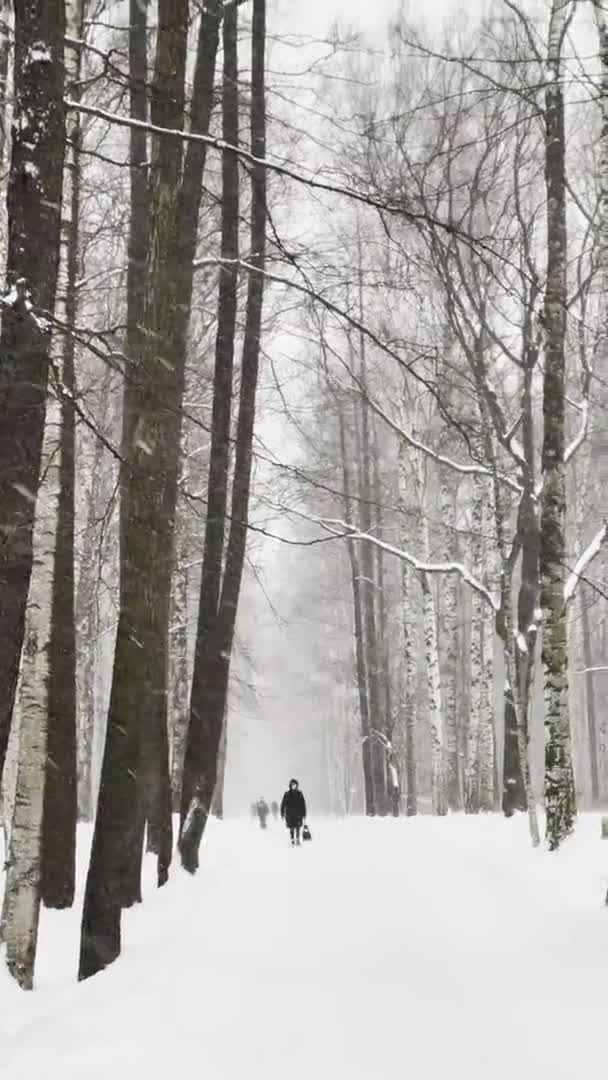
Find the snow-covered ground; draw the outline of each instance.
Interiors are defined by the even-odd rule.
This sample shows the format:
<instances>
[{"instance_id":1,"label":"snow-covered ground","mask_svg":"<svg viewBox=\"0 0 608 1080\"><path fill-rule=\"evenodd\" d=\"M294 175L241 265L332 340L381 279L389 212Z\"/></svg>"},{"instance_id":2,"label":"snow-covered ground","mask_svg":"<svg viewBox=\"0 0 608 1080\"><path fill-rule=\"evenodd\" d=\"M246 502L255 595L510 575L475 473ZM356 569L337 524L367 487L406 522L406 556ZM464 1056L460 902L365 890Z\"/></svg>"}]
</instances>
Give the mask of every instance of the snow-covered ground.
<instances>
[{"instance_id":1,"label":"snow-covered ground","mask_svg":"<svg viewBox=\"0 0 608 1080\"><path fill-rule=\"evenodd\" d=\"M606 981L608 970L608 910L603 906L608 874L608 841L601 842L598 816L582 817L576 836L557 856L530 849L524 819L507 822L497 817L370 821L358 820L313 822L313 843L292 851L278 825L263 834L250 820L211 824L200 874L194 880L176 870L167 889L148 893L144 906L124 917L125 948L122 959L105 973L79 986L75 982L79 912L44 913L36 992L25 995L0 971L0 1054L3 1080L126 1080L200 1076L212 1080L360 1080L386 1076L431 1080L462 1076L468 1080L556 1080L603 1075L606 1046Z\"/></svg>"}]
</instances>

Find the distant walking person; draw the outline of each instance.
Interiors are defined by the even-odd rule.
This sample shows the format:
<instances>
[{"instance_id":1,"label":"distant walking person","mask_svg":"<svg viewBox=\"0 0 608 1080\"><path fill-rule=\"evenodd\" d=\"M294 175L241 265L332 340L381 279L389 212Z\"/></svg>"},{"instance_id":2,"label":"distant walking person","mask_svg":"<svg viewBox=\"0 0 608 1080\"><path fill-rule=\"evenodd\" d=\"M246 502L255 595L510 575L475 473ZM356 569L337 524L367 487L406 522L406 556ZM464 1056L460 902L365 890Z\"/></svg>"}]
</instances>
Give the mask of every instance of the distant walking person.
<instances>
[{"instance_id":1,"label":"distant walking person","mask_svg":"<svg viewBox=\"0 0 608 1080\"><path fill-rule=\"evenodd\" d=\"M271 803L271 811L272 815L275 820L278 818L279 810L279 806L277 801L273 800Z\"/></svg>"},{"instance_id":2,"label":"distant walking person","mask_svg":"<svg viewBox=\"0 0 608 1080\"><path fill-rule=\"evenodd\" d=\"M283 796L280 809L281 816L285 821L290 833L291 844L300 845L300 832L307 813L306 802L296 779L290 779L289 787Z\"/></svg>"},{"instance_id":3,"label":"distant walking person","mask_svg":"<svg viewBox=\"0 0 608 1080\"><path fill-rule=\"evenodd\" d=\"M256 811L260 824L261 829L266 829L266 823L269 812L269 808L263 797L260 797L256 805Z\"/></svg>"}]
</instances>

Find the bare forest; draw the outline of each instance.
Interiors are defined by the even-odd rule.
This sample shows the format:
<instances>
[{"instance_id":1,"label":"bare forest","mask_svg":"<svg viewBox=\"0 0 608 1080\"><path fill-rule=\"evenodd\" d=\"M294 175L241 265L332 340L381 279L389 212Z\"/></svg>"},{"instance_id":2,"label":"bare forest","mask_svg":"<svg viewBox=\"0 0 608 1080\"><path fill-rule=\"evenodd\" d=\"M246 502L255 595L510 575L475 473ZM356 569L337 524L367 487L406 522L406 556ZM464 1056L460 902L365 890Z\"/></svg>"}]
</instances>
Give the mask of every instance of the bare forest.
<instances>
[{"instance_id":1,"label":"bare forest","mask_svg":"<svg viewBox=\"0 0 608 1080\"><path fill-rule=\"evenodd\" d=\"M413 2L368 30L346 19L316 38L290 23L289 5L256 0L0 0L0 755L4 863L0 939L7 970L24 989L33 988L40 910L79 907L80 941L72 975L87 980L121 956L124 911L142 903L142 864L153 856L157 886L170 891L178 873L198 874L209 819L246 813L261 788L302 773L317 815L388 817L479 815L525 816L531 844L555 851L576 831L578 814L608 804L608 3L604 0L500 0L435 21Z\"/></svg>"}]
</instances>

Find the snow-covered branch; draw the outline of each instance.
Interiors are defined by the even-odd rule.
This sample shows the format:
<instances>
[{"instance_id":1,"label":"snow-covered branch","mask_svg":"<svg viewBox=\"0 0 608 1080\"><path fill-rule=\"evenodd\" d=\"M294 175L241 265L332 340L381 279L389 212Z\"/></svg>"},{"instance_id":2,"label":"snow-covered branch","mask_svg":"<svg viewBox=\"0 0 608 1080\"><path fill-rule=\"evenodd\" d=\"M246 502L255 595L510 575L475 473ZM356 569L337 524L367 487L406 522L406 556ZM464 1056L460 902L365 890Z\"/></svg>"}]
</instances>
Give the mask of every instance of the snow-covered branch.
<instances>
[{"instance_id":1,"label":"snow-covered branch","mask_svg":"<svg viewBox=\"0 0 608 1080\"><path fill-rule=\"evenodd\" d=\"M564 461L567 465L584 442L587 436L589 427L589 403L586 399L578 407L581 414L581 419L579 429L564 453Z\"/></svg>"},{"instance_id":2,"label":"snow-covered branch","mask_svg":"<svg viewBox=\"0 0 608 1080\"><path fill-rule=\"evenodd\" d=\"M567 580L564 589L564 597L566 602L569 602L574 596L580 580L591 563L598 555L603 545L608 537L608 524L604 523L598 531L586 549L579 558Z\"/></svg>"},{"instance_id":3,"label":"snow-covered branch","mask_svg":"<svg viewBox=\"0 0 608 1080\"><path fill-rule=\"evenodd\" d=\"M493 476L491 468L482 465L461 463L434 450L429 446L419 440L388 414L363 385L361 381L348 365L344 364L349 375L364 396L373 412L401 439L405 441L407 445L423 454L438 465L446 466L452 470L463 475L473 476L477 475L489 477ZM522 488L517 482L501 474L499 480L513 490L519 492Z\"/></svg>"},{"instance_id":4,"label":"snow-covered branch","mask_svg":"<svg viewBox=\"0 0 608 1080\"><path fill-rule=\"evenodd\" d=\"M298 511L297 515L317 525L337 538L347 537L352 540L368 542L386 552L405 562L420 574L447 574L456 575L497 612L500 604L493 595L464 564L457 562L428 562L419 559L408 551L390 544L369 533L359 530L340 519L321 518Z\"/></svg>"}]
</instances>

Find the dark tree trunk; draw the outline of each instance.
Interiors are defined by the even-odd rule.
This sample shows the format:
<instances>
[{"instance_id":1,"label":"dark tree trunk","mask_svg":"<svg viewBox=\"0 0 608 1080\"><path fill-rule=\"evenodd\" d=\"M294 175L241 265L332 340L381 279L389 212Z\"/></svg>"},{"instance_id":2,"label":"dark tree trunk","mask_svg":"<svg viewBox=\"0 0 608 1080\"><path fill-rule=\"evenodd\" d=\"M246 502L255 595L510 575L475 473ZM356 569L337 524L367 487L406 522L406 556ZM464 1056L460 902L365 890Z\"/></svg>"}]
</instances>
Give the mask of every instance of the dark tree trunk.
<instances>
[{"instance_id":1,"label":"dark tree trunk","mask_svg":"<svg viewBox=\"0 0 608 1080\"><path fill-rule=\"evenodd\" d=\"M79 261L79 231L81 178L80 159L81 130L79 113L69 116L68 129L69 141L66 164L71 176L66 178L66 236L63 245L66 263L60 287L65 287L63 310L66 326L61 339L61 374L62 386L61 407L60 476L49 654L47 757L44 800L41 870L41 896L46 907L60 909L70 907L74 900L75 880L77 802L76 725L76 656L74 558L75 488L75 331L77 314L77 285ZM81 49L76 49L66 69L73 84L67 88L71 98L78 95L81 64ZM80 41L83 33L84 2L76 8L75 25L68 30Z\"/></svg>"},{"instance_id":2,"label":"dark tree trunk","mask_svg":"<svg viewBox=\"0 0 608 1080\"><path fill-rule=\"evenodd\" d=\"M504 729L502 810L506 817L510 817L517 811L525 812L527 805L519 749L519 737L516 713L510 688L508 686L505 690L504 705Z\"/></svg>"},{"instance_id":3,"label":"dark tree trunk","mask_svg":"<svg viewBox=\"0 0 608 1080\"><path fill-rule=\"evenodd\" d=\"M374 812L383 816L387 814L386 755L382 739L385 733L384 715L382 707L380 662L374 574L374 555L372 545L363 541L360 548L361 589L366 652L366 665L368 685L374 801ZM372 530L371 502L373 493L371 483L371 446L369 428L369 405L364 399L361 405L360 487L361 496L360 513L361 530L369 534ZM363 384L365 387L365 370L363 353Z\"/></svg>"},{"instance_id":4,"label":"dark tree trunk","mask_svg":"<svg viewBox=\"0 0 608 1080\"><path fill-rule=\"evenodd\" d=\"M58 268L65 132L63 38L65 28L63 0L15 0L12 151L7 196L8 220L7 278L10 291L2 303L0 386L0 500L2 519L0 530L0 780L3 770L16 688L32 562L32 530L40 475L41 453L45 417L51 335L45 320L33 318L31 310L53 313Z\"/></svg>"},{"instance_id":5,"label":"dark tree trunk","mask_svg":"<svg viewBox=\"0 0 608 1080\"><path fill-rule=\"evenodd\" d=\"M182 374L166 361L166 312L171 303L171 254L174 241L176 192L180 173L181 143L157 137L154 147L150 209L154 211L154 236L144 198L141 174L143 146L140 140L131 145L131 175L134 219L129 240L130 265L128 326L129 346L133 348L124 393L121 480L121 564L120 607L106 737L99 796L83 914L79 977L84 979L104 968L120 954L120 910L141 897L139 879L145 815L151 816L159 858L159 883L165 881L171 854L171 814L166 723L163 728L166 645L168 630L168 597L160 593L156 571L161 577L163 560L170 560L171 524L165 503L166 456L171 450L171 426L179 423L171 408ZM186 0L162 0L159 6L153 116L157 125L175 129L183 124L187 12ZM141 81L145 74L145 5L133 4L130 55L135 65L132 106L146 113ZM150 251L146 285L143 297L137 274L146 241ZM147 333L140 330L142 316Z\"/></svg>"},{"instance_id":6,"label":"dark tree trunk","mask_svg":"<svg viewBox=\"0 0 608 1080\"><path fill-rule=\"evenodd\" d=\"M589 748L589 760L591 787L591 800L593 806L598 806L600 802L600 781L598 747L598 732L593 665L593 653L592 649L589 614L590 598L588 589L581 585L581 614L582 630L583 662L585 673L585 699Z\"/></svg>"},{"instance_id":7,"label":"dark tree trunk","mask_svg":"<svg viewBox=\"0 0 608 1080\"><path fill-rule=\"evenodd\" d=\"M350 565L353 602L353 622L356 673L359 705L364 786L365 810L367 815L373 816L374 811L372 759L370 735L369 713L362 611L360 570L356 543L351 537L346 540ZM351 479L343 413L339 400L337 409L339 428L343 483L345 520L349 525L353 524L351 490Z\"/></svg>"},{"instance_id":8,"label":"dark tree trunk","mask_svg":"<svg viewBox=\"0 0 608 1080\"><path fill-rule=\"evenodd\" d=\"M385 815L388 811L387 799L385 747L383 743L384 729L380 675L380 662L378 644L374 571L374 553L371 543L363 541L359 545L358 561L360 570L359 583L363 624L367 686L373 797L371 813ZM366 398L367 377L366 362L366 344L364 336L360 334L359 343L360 384L362 392L359 408L355 410L355 438L359 503L359 522L361 531L370 534L372 530L372 501L373 497L369 403ZM361 257L361 245L359 245L359 300L360 318L364 318Z\"/></svg>"},{"instance_id":9,"label":"dark tree trunk","mask_svg":"<svg viewBox=\"0 0 608 1080\"><path fill-rule=\"evenodd\" d=\"M130 216L128 246L127 287L127 354L132 359L136 357L141 346L146 284L146 270L149 242L148 152L146 131L131 127L129 135ZM144 123L148 121L147 5L143 0L129 0L129 95L130 117Z\"/></svg>"},{"instance_id":10,"label":"dark tree trunk","mask_svg":"<svg viewBox=\"0 0 608 1080\"><path fill-rule=\"evenodd\" d=\"M545 780L546 833L549 848L554 851L574 827L576 808L569 716L567 614L564 594L566 555L565 413L566 378L565 357L567 306L566 136L561 51L572 8L571 0L553 0L550 18L548 49L549 76L545 93L545 174L547 205L547 269L544 304L545 352L543 395L544 438L542 451L543 497L541 521L540 566L542 584L543 634L542 654L545 680Z\"/></svg>"},{"instance_id":11,"label":"dark tree trunk","mask_svg":"<svg viewBox=\"0 0 608 1080\"><path fill-rule=\"evenodd\" d=\"M174 563L175 517L181 436L181 411L185 380L185 357L175 357L172 345L172 325L175 309L180 300L176 275L178 236L178 200L182 163L182 146L179 141L156 136L152 143L152 165L150 175L150 230L144 317L145 329L140 351L143 380L135 401L133 439L136 444L143 436L144 452L138 472L145 470L149 491L142 515L149 520L153 574L150 584L150 602L142 626L146 672L142 698L138 775L139 802L147 823L148 849L158 855L158 884L166 883L172 852L172 830L167 713L169 629L171 580ZM151 122L158 128L181 129L184 123L188 7L187 0L164 0L159 5L159 28L151 96Z\"/></svg>"},{"instance_id":12,"label":"dark tree trunk","mask_svg":"<svg viewBox=\"0 0 608 1080\"><path fill-rule=\"evenodd\" d=\"M532 690L537 634L537 611L540 590L539 567L540 533L535 492L535 458L532 383L538 360L537 347L531 340L531 326L524 328L529 340L522 398L522 443L527 466L522 477L523 488L519 503L516 530L518 544L521 550L521 569L517 613L518 632L526 643L526 652L516 650L516 669L520 704L526 741L528 737L530 698ZM527 800L520 756L516 716L511 694L508 689L505 695L505 733L503 759L503 796L502 809L506 816L527 809Z\"/></svg>"},{"instance_id":13,"label":"dark tree trunk","mask_svg":"<svg viewBox=\"0 0 608 1080\"><path fill-rule=\"evenodd\" d=\"M152 667L156 674L156 685L150 705L150 717L156 717L143 748L142 791L147 794L148 847L159 854L159 880L165 876L171 854L170 781L167 765L168 619L172 574L181 428L181 411L185 381L186 349L193 288L193 270L206 150L204 144L191 142L186 149L182 182L178 190L178 176L168 154L167 162L177 194L175 228L167 243L169 273L159 264L158 288L152 281L152 302L146 316L146 325L159 335L166 362L174 367L176 375L174 392L165 421L167 432L158 442L163 462L164 509L156 560L158 601L155 609L157 616L157 655ZM201 11L190 118L191 131L208 133L213 99L213 82L219 34L219 4L214 0ZM167 113L164 90L153 96L152 120L160 125L176 126ZM162 203L159 199L152 218L156 221Z\"/></svg>"},{"instance_id":14,"label":"dark tree trunk","mask_svg":"<svg viewBox=\"0 0 608 1080\"><path fill-rule=\"evenodd\" d=\"M7 140L7 88L10 52L11 52L11 30L10 26L11 0L0 0L0 169L3 170L6 144Z\"/></svg>"},{"instance_id":15,"label":"dark tree trunk","mask_svg":"<svg viewBox=\"0 0 608 1080\"><path fill-rule=\"evenodd\" d=\"M182 799L182 827L180 849L183 866L192 873L197 869L199 848L216 782L218 749L225 716L230 664L246 546L251 478L253 433L255 419L264 283L266 222L266 169L259 163L251 168L251 254L242 360L230 526L219 609L207 641L200 636L204 586L202 581L191 703L191 712L184 775L184 796L190 792L189 802ZM258 159L265 158L265 0L254 0L252 26L251 150ZM229 21L227 56L236 80L236 12L225 9L224 22ZM228 104L232 108L236 98L236 83Z\"/></svg>"},{"instance_id":16,"label":"dark tree trunk","mask_svg":"<svg viewBox=\"0 0 608 1080\"><path fill-rule=\"evenodd\" d=\"M226 151L222 158L222 225L221 256L223 261L220 269L211 436L205 533L190 712L182 781L180 850L183 864L192 870L196 869L199 845L213 795L220 732L223 720L211 717L205 698L207 680L223 682L223 665L212 657L211 636L217 623L221 586L228 496L235 333L236 329L239 240L239 171L237 156ZM223 21L224 64L222 96L223 138L230 145L238 145L237 7L228 6ZM198 788L205 793L206 802L196 808L195 866L187 852L188 843L184 839L188 816L192 816ZM209 662L211 670L203 673Z\"/></svg>"},{"instance_id":17,"label":"dark tree trunk","mask_svg":"<svg viewBox=\"0 0 608 1080\"><path fill-rule=\"evenodd\" d=\"M212 812L215 817L221 820L224 814L224 793L225 773L227 749L227 716L225 716L218 751L218 756L217 775L212 804Z\"/></svg>"}]
</instances>

